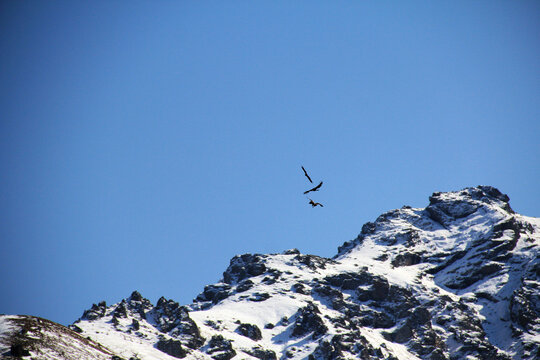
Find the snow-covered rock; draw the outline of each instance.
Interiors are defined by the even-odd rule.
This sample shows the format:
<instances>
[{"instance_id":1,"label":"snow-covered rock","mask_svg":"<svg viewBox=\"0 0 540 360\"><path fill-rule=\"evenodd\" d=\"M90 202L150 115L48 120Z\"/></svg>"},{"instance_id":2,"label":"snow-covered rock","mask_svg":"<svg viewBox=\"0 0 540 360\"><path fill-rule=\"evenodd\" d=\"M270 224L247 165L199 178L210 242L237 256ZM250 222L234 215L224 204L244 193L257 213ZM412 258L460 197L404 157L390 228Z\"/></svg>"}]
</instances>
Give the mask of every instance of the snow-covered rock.
<instances>
[{"instance_id":1,"label":"snow-covered rock","mask_svg":"<svg viewBox=\"0 0 540 360\"><path fill-rule=\"evenodd\" d=\"M61 325L42 318L22 315L1 315L0 320L0 359L12 359L67 360L114 360L115 354L104 346L81 335Z\"/></svg>"},{"instance_id":2,"label":"snow-covered rock","mask_svg":"<svg viewBox=\"0 0 540 360\"><path fill-rule=\"evenodd\" d=\"M469 359L537 359L540 355L540 263L539 259L540 219L518 215L510 208L508 196L490 186L480 186L455 192L433 193L426 208L405 207L382 214L373 222L365 224L357 238L341 245L333 259L301 254L296 248L279 254L246 254L233 257L220 282L206 286L191 304L182 306L174 301L161 298L155 306L137 292L111 307L102 302L94 305L68 329L53 330L78 340L79 347L97 352L94 359L109 358L159 360L182 358L189 359ZM40 350L38 345L25 345L20 317L0 316L0 341L4 355L8 354L15 339L33 354ZM67 355L56 359L72 359ZM35 318L25 318L32 324Z\"/></svg>"}]
</instances>

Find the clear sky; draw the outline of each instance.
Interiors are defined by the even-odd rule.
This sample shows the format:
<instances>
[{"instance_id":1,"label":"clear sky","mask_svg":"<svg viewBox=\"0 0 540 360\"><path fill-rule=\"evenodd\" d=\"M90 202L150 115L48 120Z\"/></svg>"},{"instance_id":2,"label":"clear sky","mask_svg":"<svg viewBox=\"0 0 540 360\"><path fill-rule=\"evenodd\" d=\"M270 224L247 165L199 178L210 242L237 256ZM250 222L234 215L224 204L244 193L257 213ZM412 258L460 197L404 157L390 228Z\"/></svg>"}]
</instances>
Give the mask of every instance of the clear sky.
<instances>
[{"instance_id":1,"label":"clear sky","mask_svg":"<svg viewBox=\"0 0 540 360\"><path fill-rule=\"evenodd\" d=\"M525 215L540 217L540 1L1 1L0 4L0 313L37 315L68 325L95 301L117 302L137 289L154 303L161 295L187 304L208 284L218 281L233 255L250 252L273 253L296 247L305 253L332 257L340 244L357 236L363 223L374 220L382 212L405 205L426 207L431 192L455 190L481 184L495 186L510 196L513 209ZM321 191L310 196L325 206L312 209L302 192L311 186L301 171L303 164L315 182L324 181Z\"/></svg>"}]
</instances>

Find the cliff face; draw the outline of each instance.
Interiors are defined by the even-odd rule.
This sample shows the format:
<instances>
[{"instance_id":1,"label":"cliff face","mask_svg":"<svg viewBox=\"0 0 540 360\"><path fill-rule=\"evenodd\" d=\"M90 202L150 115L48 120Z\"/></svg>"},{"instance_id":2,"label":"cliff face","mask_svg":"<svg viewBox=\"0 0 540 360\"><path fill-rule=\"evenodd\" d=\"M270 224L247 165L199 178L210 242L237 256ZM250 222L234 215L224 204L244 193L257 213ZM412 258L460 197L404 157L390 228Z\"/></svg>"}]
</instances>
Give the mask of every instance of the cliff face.
<instances>
[{"instance_id":1,"label":"cliff face","mask_svg":"<svg viewBox=\"0 0 540 360\"><path fill-rule=\"evenodd\" d=\"M154 305L136 292L119 303L109 306L102 302L88 310L61 336L84 340L79 347L101 351L106 358L143 359L316 359L535 359L540 356L540 291L539 272L540 219L526 217L512 212L508 197L492 187L481 186L454 192L432 194L426 208L405 207L382 214L376 221L365 224L358 238L341 245L333 259L301 254L296 248L279 254L246 254L234 257L219 283L206 286L191 304L183 306L173 301L162 298ZM11 344L18 344L34 356L42 345L25 341L25 336L12 335L21 329L14 317L2 317L3 353L9 356ZM63 357L38 357L62 359L87 359L67 354Z\"/></svg>"}]
</instances>

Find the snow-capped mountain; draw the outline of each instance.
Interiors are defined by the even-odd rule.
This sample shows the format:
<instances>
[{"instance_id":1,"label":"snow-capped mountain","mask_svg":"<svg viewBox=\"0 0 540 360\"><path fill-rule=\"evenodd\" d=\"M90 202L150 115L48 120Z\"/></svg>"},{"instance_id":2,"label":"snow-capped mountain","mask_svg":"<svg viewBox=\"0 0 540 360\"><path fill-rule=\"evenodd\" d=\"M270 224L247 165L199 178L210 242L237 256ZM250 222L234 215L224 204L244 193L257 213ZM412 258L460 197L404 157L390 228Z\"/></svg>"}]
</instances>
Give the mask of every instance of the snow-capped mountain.
<instances>
[{"instance_id":1,"label":"snow-capped mountain","mask_svg":"<svg viewBox=\"0 0 540 360\"><path fill-rule=\"evenodd\" d=\"M43 319L18 316L0 316L0 353L7 357L26 354L39 359L117 359L172 360L177 358L226 360L237 359L534 359L540 358L540 262L539 257L540 219L518 215L509 207L509 198L493 187L480 186L455 192L433 193L426 208L405 207L387 212L363 226L359 236L339 247L337 255L333 259L301 254L296 248L279 254L246 254L234 257L219 283L206 286L191 304L183 306L172 300L161 298L155 305L135 291L127 298L109 307L103 302L93 305L68 329Z\"/></svg>"}]
</instances>

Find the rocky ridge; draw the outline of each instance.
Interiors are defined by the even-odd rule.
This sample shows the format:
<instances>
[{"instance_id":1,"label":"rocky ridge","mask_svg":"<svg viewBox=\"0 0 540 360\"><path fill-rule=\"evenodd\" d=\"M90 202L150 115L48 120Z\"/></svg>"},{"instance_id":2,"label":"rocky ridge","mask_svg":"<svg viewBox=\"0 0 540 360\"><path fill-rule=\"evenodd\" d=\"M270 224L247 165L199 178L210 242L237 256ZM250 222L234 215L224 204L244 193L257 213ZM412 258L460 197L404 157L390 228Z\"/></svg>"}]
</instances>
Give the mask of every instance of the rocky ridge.
<instances>
[{"instance_id":1,"label":"rocky ridge","mask_svg":"<svg viewBox=\"0 0 540 360\"><path fill-rule=\"evenodd\" d=\"M174 301L162 298L154 305L135 291L128 298L109 306L104 301L93 305L70 327L72 336L89 342L85 345L103 352L105 358L132 359L336 359L537 359L540 355L540 263L539 259L540 219L518 215L510 208L508 196L490 186L480 186L459 191L433 194L426 208L405 207L384 213L373 222L365 224L357 238L341 245L333 259L301 254L296 248L279 254L246 254L233 257L220 282L206 286L191 304L183 306ZM3 354L11 357L7 344L15 344L33 356L39 347L24 343L21 334L3 330ZM86 359L67 355L60 359ZM13 322L13 318L0 318L4 323ZM14 324L0 328L20 329Z\"/></svg>"}]
</instances>

